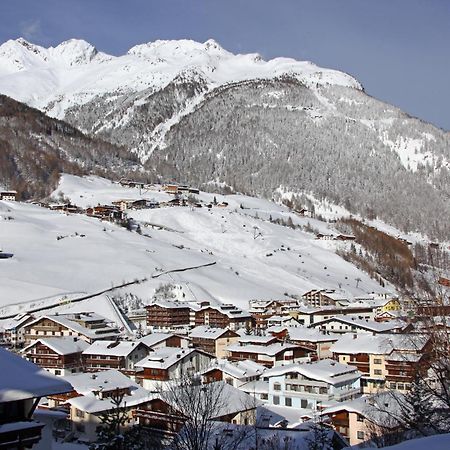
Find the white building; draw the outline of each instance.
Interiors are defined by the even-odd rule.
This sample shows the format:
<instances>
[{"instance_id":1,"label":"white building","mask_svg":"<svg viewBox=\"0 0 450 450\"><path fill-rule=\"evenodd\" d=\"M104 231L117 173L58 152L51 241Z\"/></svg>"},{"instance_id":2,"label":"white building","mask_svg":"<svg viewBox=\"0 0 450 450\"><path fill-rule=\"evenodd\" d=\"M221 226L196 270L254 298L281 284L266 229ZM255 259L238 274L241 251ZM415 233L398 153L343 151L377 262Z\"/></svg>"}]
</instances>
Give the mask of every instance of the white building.
<instances>
[{"instance_id":1,"label":"white building","mask_svg":"<svg viewBox=\"0 0 450 450\"><path fill-rule=\"evenodd\" d=\"M268 404L277 405L306 409L318 409L338 402L355 398L360 394L360 372L354 367L339 363L330 359L326 359L315 362L299 364L291 364L274 368L265 372L263 378L268 381Z\"/></svg>"}]
</instances>

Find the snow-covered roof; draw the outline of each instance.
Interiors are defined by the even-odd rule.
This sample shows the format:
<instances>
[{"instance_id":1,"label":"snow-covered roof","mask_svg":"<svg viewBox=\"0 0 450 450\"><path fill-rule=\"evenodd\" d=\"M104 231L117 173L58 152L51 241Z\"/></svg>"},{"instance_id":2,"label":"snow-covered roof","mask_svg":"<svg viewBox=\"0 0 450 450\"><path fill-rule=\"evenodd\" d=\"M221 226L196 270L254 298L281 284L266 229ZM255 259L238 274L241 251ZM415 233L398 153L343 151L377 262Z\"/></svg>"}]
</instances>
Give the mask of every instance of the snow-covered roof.
<instances>
[{"instance_id":1,"label":"snow-covered roof","mask_svg":"<svg viewBox=\"0 0 450 450\"><path fill-rule=\"evenodd\" d=\"M141 404L154 398L154 395L134 382L129 378L116 370L112 369L95 373L87 373L63 377L73 385L75 391L82 395L69 399L67 403L83 411L90 413L98 413L109 410L116 406L109 397L101 399L98 393L110 391L117 389L124 389L128 388L130 391L130 395L125 395L121 406L129 407Z\"/></svg>"},{"instance_id":2,"label":"snow-covered roof","mask_svg":"<svg viewBox=\"0 0 450 450\"><path fill-rule=\"evenodd\" d=\"M53 375L36 365L18 356L7 350L0 348L0 368L1 372L0 381L0 403L6 402L47 396L71 391L72 387L69 382Z\"/></svg>"},{"instance_id":3,"label":"snow-covered roof","mask_svg":"<svg viewBox=\"0 0 450 450\"><path fill-rule=\"evenodd\" d=\"M155 332L147 335L139 339L139 343L140 342L144 344L148 347L151 348L156 345L172 337L177 336L177 335L170 333L165 333ZM183 336L182 339L187 339L189 338Z\"/></svg>"},{"instance_id":4,"label":"snow-covered roof","mask_svg":"<svg viewBox=\"0 0 450 450\"><path fill-rule=\"evenodd\" d=\"M106 370L92 373L82 373L65 376L62 378L71 384L76 392L82 395L88 395L103 390L108 391L116 389L123 389L137 385L131 379L115 369Z\"/></svg>"},{"instance_id":5,"label":"snow-covered roof","mask_svg":"<svg viewBox=\"0 0 450 450\"><path fill-rule=\"evenodd\" d=\"M264 380L255 380L248 382L238 388L250 394L258 393L259 394L263 393L268 393L269 391L269 382Z\"/></svg>"},{"instance_id":6,"label":"snow-covered roof","mask_svg":"<svg viewBox=\"0 0 450 450\"><path fill-rule=\"evenodd\" d=\"M65 336L59 337L41 338L35 341L23 349L21 353L27 353L25 352L39 343L46 346L55 352L59 355L67 355L82 352L89 347L89 344L83 340L75 337Z\"/></svg>"},{"instance_id":7,"label":"snow-covered roof","mask_svg":"<svg viewBox=\"0 0 450 450\"><path fill-rule=\"evenodd\" d=\"M58 314L48 315L42 316L33 321L28 324L29 326L34 324L45 318L53 321L89 338L90 339L97 339L102 338L115 337L119 335L118 329L109 325L104 317L92 312L88 313ZM104 322L104 327L88 328L82 325L79 321L88 323L91 322Z\"/></svg>"},{"instance_id":8,"label":"snow-covered roof","mask_svg":"<svg viewBox=\"0 0 450 450\"><path fill-rule=\"evenodd\" d=\"M222 381L195 386L189 386L185 388L182 386L176 389L189 389L200 390L201 394L208 398L209 395L220 396L216 406L212 412L214 415L213 420L224 416L257 408L262 402L254 398L241 390L234 387ZM177 401L177 396L173 396L170 391L166 393L164 391L160 394L158 394L159 398L172 405L172 406L183 414L183 405L180 405ZM195 394L193 397L196 398Z\"/></svg>"},{"instance_id":9,"label":"snow-covered roof","mask_svg":"<svg viewBox=\"0 0 450 450\"><path fill-rule=\"evenodd\" d=\"M134 350L139 346L140 342L130 341L119 341L103 340L99 340L94 342L87 348L83 352L83 354L95 355L112 356L126 357Z\"/></svg>"},{"instance_id":10,"label":"snow-covered roof","mask_svg":"<svg viewBox=\"0 0 450 450\"><path fill-rule=\"evenodd\" d=\"M297 327L286 327L290 339L294 341L320 342L336 341L338 338L334 336L327 335L316 329L301 326Z\"/></svg>"},{"instance_id":11,"label":"snow-covered roof","mask_svg":"<svg viewBox=\"0 0 450 450\"><path fill-rule=\"evenodd\" d=\"M3 321L0 322L0 329L7 330L5 331L13 330L17 329L23 325L33 317L28 314L20 314L15 317L11 319L7 319Z\"/></svg>"},{"instance_id":12,"label":"snow-covered roof","mask_svg":"<svg viewBox=\"0 0 450 450\"><path fill-rule=\"evenodd\" d=\"M257 376L259 376L268 369L266 367L255 362L250 360L243 360L235 362L228 361L227 359L219 359L214 361L208 368L202 371L202 373L206 373L212 371L210 370L218 369L226 374L238 379L247 378Z\"/></svg>"},{"instance_id":13,"label":"snow-covered roof","mask_svg":"<svg viewBox=\"0 0 450 450\"><path fill-rule=\"evenodd\" d=\"M230 352L238 352L247 353L260 354L270 356L274 356L281 352L293 349L298 348L298 346L293 344L279 343L275 343L268 345L241 345L238 343L229 345L226 349Z\"/></svg>"},{"instance_id":14,"label":"snow-covered roof","mask_svg":"<svg viewBox=\"0 0 450 450\"><path fill-rule=\"evenodd\" d=\"M168 369L173 365L194 353L202 353L206 355L208 354L199 349L188 348L165 347L157 349L153 352L152 352L140 361L135 363L135 367L147 368Z\"/></svg>"},{"instance_id":15,"label":"snow-covered roof","mask_svg":"<svg viewBox=\"0 0 450 450\"><path fill-rule=\"evenodd\" d=\"M201 325L196 327L191 330L189 334L190 338L212 339L214 340L219 338L230 330L226 328L216 328L205 325Z\"/></svg>"},{"instance_id":16,"label":"snow-covered roof","mask_svg":"<svg viewBox=\"0 0 450 450\"><path fill-rule=\"evenodd\" d=\"M271 335L260 336L254 335L244 335L239 338L239 342L245 344L249 343L262 344L267 344L271 342L276 341L277 338Z\"/></svg>"},{"instance_id":17,"label":"snow-covered roof","mask_svg":"<svg viewBox=\"0 0 450 450\"><path fill-rule=\"evenodd\" d=\"M337 342L330 347L330 351L334 353L351 354L365 353L370 354L389 354L395 350L414 351L419 351L424 347L427 342L426 338L420 335L402 334L379 334L375 335L363 334L344 334Z\"/></svg>"},{"instance_id":18,"label":"snow-covered roof","mask_svg":"<svg viewBox=\"0 0 450 450\"><path fill-rule=\"evenodd\" d=\"M315 327L331 322L336 321L348 325L354 326L370 331L378 333L386 332L391 330L403 328L406 324L404 322L400 321L377 322L372 320L358 319L360 318L345 316L333 316L333 317L320 321L314 323L309 326L311 327Z\"/></svg>"},{"instance_id":19,"label":"snow-covered roof","mask_svg":"<svg viewBox=\"0 0 450 450\"><path fill-rule=\"evenodd\" d=\"M353 380L360 378L361 374L355 367L346 364L342 364L330 359L325 359L309 363L293 364L278 366L270 369L264 373L264 378L283 375L290 373L298 373L308 378L325 382L329 384L337 384L344 381Z\"/></svg>"}]
</instances>

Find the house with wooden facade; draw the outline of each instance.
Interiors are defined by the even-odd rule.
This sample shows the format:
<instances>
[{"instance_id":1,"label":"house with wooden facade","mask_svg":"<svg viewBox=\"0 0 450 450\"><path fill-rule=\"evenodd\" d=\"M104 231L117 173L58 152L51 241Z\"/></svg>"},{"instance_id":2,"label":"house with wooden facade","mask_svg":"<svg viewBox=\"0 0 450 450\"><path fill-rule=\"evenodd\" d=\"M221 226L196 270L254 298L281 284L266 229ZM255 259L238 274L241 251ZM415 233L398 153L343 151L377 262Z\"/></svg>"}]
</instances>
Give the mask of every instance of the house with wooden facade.
<instances>
[{"instance_id":1,"label":"house with wooden facade","mask_svg":"<svg viewBox=\"0 0 450 450\"><path fill-rule=\"evenodd\" d=\"M231 344L238 341L240 337L240 335L234 331L226 328L216 328L205 325L201 325L192 329L189 333L189 337L191 338L193 346L201 349L219 358L225 357L227 353L226 348Z\"/></svg>"},{"instance_id":2,"label":"house with wooden facade","mask_svg":"<svg viewBox=\"0 0 450 450\"><path fill-rule=\"evenodd\" d=\"M206 383L218 381L223 381L237 388L238 388L247 383L258 380L268 368L251 360L243 360L232 362L225 359L218 359L211 362L213 363L201 372L202 380Z\"/></svg>"},{"instance_id":3,"label":"house with wooden facade","mask_svg":"<svg viewBox=\"0 0 450 450\"><path fill-rule=\"evenodd\" d=\"M94 342L83 351L83 360L86 371L95 371L111 369L119 370L134 379L136 372L135 363L141 360L148 354L150 350L146 345L141 342L131 341L121 341L99 340Z\"/></svg>"},{"instance_id":4,"label":"house with wooden facade","mask_svg":"<svg viewBox=\"0 0 450 450\"><path fill-rule=\"evenodd\" d=\"M89 343L102 339L115 339L119 337L120 333L117 327L98 314L91 312L83 313L60 314L44 315L26 324L24 328L25 344L28 345L34 341L44 337L50 337L67 336L78 337Z\"/></svg>"},{"instance_id":5,"label":"house with wooden facade","mask_svg":"<svg viewBox=\"0 0 450 450\"><path fill-rule=\"evenodd\" d=\"M311 358L312 351L308 348L303 347L295 344L291 344L282 342L278 342L267 345L250 344L248 346L240 342L231 345L227 348L229 361L250 360L267 367L271 367L293 362L309 361Z\"/></svg>"},{"instance_id":6,"label":"house with wooden facade","mask_svg":"<svg viewBox=\"0 0 450 450\"><path fill-rule=\"evenodd\" d=\"M31 343L21 351L25 358L37 365L45 369L51 373L58 376L63 376L84 371L84 365L82 356L82 352L90 346L87 342L77 337L63 336L58 337L53 337L41 338Z\"/></svg>"},{"instance_id":7,"label":"house with wooden facade","mask_svg":"<svg viewBox=\"0 0 450 450\"><path fill-rule=\"evenodd\" d=\"M135 363L135 367L143 370L136 372L136 377L144 388L153 391L160 389L164 389L164 386L174 380L180 379L184 376L192 376L204 369L209 365L214 358L214 356L200 349L192 348L184 348L164 347L150 351L148 355L140 361Z\"/></svg>"},{"instance_id":8,"label":"house with wooden facade","mask_svg":"<svg viewBox=\"0 0 450 450\"><path fill-rule=\"evenodd\" d=\"M203 407L193 408L188 399L196 398L199 404L211 402L211 398L219 397L208 412L211 421L239 425L254 425L256 421L256 409L261 403L246 393L224 382L214 382L202 385L179 387L180 391L176 396L163 392L156 394L154 399L137 409L136 415L139 425L170 440L181 431L188 418L193 419L192 414L205 414ZM177 401L180 397L184 401Z\"/></svg>"},{"instance_id":9,"label":"house with wooden facade","mask_svg":"<svg viewBox=\"0 0 450 450\"><path fill-rule=\"evenodd\" d=\"M427 371L427 354L430 350L428 339L416 334L381 334L375 335L363 334L343 335L330 349L334 358L341 363L352 365L362 373L361 384L363 394L369 394L387 390L393 390L403 393L408 392L418 370L423 374Z\"/></svg>"},{"instance_id":10,"label":"house with wooden facade","mask_svg":"<svg viewBox=\"0 0 450 450\"><path fill-rule=\"evenodd\" d=\"M149 392L134 382L129 377L114 369L110 369L102 372L79 374L63 378L74 387L65 397L56 396L50 399L55 404L68 408L72 431L77 438L89 442L96 442L98 435L98 427L102 425L102 415L118 407L114 400L121 399L120 404L127 416L127 420L121 428L121 432L136 424L135 415L136 410L144 405L153 398L153 394Z\"/></svg>"}]
</instances>

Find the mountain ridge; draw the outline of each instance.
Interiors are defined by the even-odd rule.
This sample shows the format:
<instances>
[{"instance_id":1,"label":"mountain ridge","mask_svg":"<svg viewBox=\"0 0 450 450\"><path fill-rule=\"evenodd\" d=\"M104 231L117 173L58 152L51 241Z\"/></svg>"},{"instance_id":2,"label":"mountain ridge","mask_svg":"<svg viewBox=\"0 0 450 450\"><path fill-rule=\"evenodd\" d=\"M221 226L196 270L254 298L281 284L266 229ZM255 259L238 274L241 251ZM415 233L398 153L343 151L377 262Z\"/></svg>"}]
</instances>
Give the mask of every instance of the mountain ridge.
<instances>
[{"instance_id":1,"label":"mountain ridge","mask_svg":"<svg viewBox=\"0 0 450 450\"><path fill-rule=\"evenodd\" d=\"M212 40L202 43L185 41L160 41L134 46L126 55L80 58L87 63L70 66L46 62L47 66L8 73L1 73L4 51L0 59L0 91L33 105L50 115L60 117L86 133L118 145L124 145L137 155L150 174L160 179L184 180L206 187L212 182L226 184L236 191L280 200L279 190L299 195L310 194L346 207L351 213L376 217L405 231L418 231L439 239L446 239L449 233L450 204L450 134L405 113L399 109L367 95L359 82L347 74L287 58L280 58L264 61L257 55L234 55ZM89 44L73 41L71 47L93 53Z\"/></svg>"}]
</instances>

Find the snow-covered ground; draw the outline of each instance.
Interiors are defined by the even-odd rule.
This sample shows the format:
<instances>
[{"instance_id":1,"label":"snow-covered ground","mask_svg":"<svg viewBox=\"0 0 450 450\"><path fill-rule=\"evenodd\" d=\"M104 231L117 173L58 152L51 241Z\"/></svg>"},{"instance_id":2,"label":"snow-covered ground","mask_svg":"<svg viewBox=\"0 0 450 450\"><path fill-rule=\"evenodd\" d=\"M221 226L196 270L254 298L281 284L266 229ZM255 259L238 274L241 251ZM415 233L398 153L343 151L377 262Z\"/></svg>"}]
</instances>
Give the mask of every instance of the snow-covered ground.
<instances>
[{"instance_id":1,"label":"snow-covered ground","mask_svg":"<svg viewBox=\"0 0 450 450\"><path fill-rule=\"evenodd\" d=\"M336 245L346 245L332 241L318 241L312 234L272 223L265 219L272 217L292 218L293 222L300 225L312 220L289 213L288 209L265 200L237 195L224 196L205 193L199 193L198 198L206 203L215 200L228 202L230 206L209 208L171 207L133 211L128 214L141 223L142 235L100 220L82 215L66 215L29 204L14 202L0 202L0 243L4 251L14 253L14 258L0 260L0 317L42 306L62 304L59 308L65 311L94 310L116 321L117 313L105 295L89 300L84 304L71 303L69 299L172 269L197 266L215 262L212 266L163 276L119 291L134 293L148 303L158 285L169 283L176 284L185 299L230 302L247 309L249 299L283 298L287 294L300 295L312 288L331 288L344 291L349 297L385 291L373 280L335 254ZM154 198L160 200L167 199L168 195L155 189L139 195L139 190L126 188L97 177L82 178L64 175L55 195L61 191L75 203L84 206L100 203L106 203L119 198ZM329 226L321 221L323 227Z\"/></svg>"}]
</instances>

